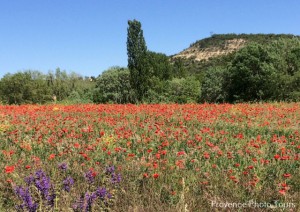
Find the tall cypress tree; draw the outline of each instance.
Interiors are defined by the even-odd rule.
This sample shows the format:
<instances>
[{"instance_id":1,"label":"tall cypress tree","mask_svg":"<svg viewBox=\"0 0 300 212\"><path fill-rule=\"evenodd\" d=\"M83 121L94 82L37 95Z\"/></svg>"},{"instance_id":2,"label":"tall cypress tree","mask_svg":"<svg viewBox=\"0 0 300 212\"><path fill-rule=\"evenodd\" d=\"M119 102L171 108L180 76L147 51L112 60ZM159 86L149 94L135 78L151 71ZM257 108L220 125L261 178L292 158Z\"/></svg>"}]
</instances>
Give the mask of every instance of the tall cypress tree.
<instances>
[{"instance_id":1,"label":"tall cypress tree","mask_svg":"<svg viewBox=\"0 0 300 212\"><path fill-rule=\"evenodd\" d=\"M143 30L141 28L141 23L136 20L128 20L127 39L127 46L128 64L128 68L130 72L130 83L133 89L135 90L138 101L142 101L144 96L148 89L149 85L149 67L147 57L147 48L143 34Z\"/></svg>"}]
</instances>

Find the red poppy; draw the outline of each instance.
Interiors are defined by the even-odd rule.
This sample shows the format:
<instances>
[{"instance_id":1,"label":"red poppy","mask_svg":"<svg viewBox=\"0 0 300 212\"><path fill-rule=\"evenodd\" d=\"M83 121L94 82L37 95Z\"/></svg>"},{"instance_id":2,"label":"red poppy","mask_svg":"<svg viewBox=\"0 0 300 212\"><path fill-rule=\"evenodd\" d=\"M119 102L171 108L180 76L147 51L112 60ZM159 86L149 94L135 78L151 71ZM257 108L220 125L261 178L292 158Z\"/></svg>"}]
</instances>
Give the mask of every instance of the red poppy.
<instances>
[{"instance_id":1,"label":"red poppy","mask_svg":"<svg viewBox=\"0 0 300 212\"><path fill-rule=\"evenodd\" d=\"M286 190L285 189L281 189L280 191L279 189L279 193L282 195L285 195L286 194Z\"/></svg>"},{"instance_id":2,"label":"red poppy","mask_svg":"<svg viewBox=\"0 0 300 212\"><path fill-rule=\"evenodd\" d=\"M291 174L287 173L282 175L286 178L292 177L291 176Z\"/></svg>"},{"instance_id":3,"label":"red poppy","mask_svg":"<svg viewBox=\"0 0 300 212\"><path fill-rule=\"evenodd\" d=\"M246 167L249 169L253 169L255 167L251 165L251 166Z\"/></svg>"},{"instance_id":4,"label":"red poppy","mask_svg":"<svg viewBox=\"0 0 300 212\"><path fill-rule=\"evenodd\" d=\"M183 151L179 151L177 154L177 156L180 156L185 154L185 152Z\"/></svg>"},{"instance_id":5,"label":"red poppy","mask_svg":"<svg viewBox=\"0 0 300 212\"><path fill-rule=\"evenodd\" d=\"M160 154L158 153L155 155L157 159L160 159Z\"/></svg>"},{"instance_id":6,"label":"red poppy","mask_svg":"<svg viewBox=\"0 0 300 212\"><path fill-rule=\"evenodd\" d=\"M75 143L74 146L76 148L80 148L80 144L79 143Z\"/></svg>"},{"instance_id":7,"label":"red poppy","mask_svg":"<svg viewBox=\"0 0 300 212\"><path fill-rule=\"evenodd\" d=\"M159 174L158 173L154 173L153 175L153 179L154 177L155 179L159 177Z\"/></svg>"},{"instance_id":8,"label":"red poppy","mask_svg":"<svg viewBox=\"0 0 300 212\"><path fill-rule=\"evenodd\" d=\"M16 166L5 166L5 173L12 173L14 171L15 167Z\"/></svg>"},{"instance_id":9,"label":"red poppy","mask_svg":"<svg viewBox=\"0 0 300 212\"><path fill-rule=\"evenodd\" d=\"M50 160L54 159L56 155L54 154L50 154L49 159Z\"/></svg>"},{"instance_id":10,"label":"red poppy","mask_svg":"<svg viewBox=\"0 0 300 212\"><path fill-rule=\"evenodd\" d=\"M279 159L280 157L280 155L276 154L274 157L274 159Z\"/></svg>"}]
</instances>

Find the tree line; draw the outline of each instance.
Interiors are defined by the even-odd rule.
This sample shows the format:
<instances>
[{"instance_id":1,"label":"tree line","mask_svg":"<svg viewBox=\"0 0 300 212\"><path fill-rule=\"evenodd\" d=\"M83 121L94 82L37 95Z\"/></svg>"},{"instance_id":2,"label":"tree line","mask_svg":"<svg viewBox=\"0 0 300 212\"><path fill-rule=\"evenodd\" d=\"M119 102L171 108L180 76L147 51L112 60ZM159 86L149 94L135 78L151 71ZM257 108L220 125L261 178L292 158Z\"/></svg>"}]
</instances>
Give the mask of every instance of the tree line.
<instances>
[{"instance_id":1,"label":"tree line","mask_svg":"<svg viewBox=\"0 0 300 212\"><path fill-rule=\"evenodd\" d=\"M46 75L39 71L27 70L22 72L18 72L14 74L5 74L0 81L0 101L4 104L43 104L53 102L55 101L67 103L76 103L80 102L85 103L92 102L92 97L96 79L93 77L83 77L73 72L68 75L65 70L58 68L54 72L50 72Z\"/></svg>"},{"instance_id":2,"label":"tree line","mask_svg":"<svg viewBox=\"0 0 300 212\"><path fill-rule=\"evenodd\" d=\"M6 74L0 81L0 99L3 104L26 104L30 103L42 104L54 101L54 97L58 102L67 103L171 103L230 102L285 101L300 101L300 40L298 36L286 35L249 35L241 34L242 38L247 39L247 45L235 52L230 53L224 56L213 58L206 61L196 61L189 59L174 59L164 54L148 50L143 34L141 23L136 20L129 20L127 31L127 44L128 66L124 67L114 66L103 72L97 77L83 77L75 73L68 74L58 68L53 72L46 74L30 70L13 74ZM211 44L223 46L226 39L238 38L234 33L227 35L212 35L211 39L205 39L192 44L201 47Z\"/></svg>"}]
</instances>

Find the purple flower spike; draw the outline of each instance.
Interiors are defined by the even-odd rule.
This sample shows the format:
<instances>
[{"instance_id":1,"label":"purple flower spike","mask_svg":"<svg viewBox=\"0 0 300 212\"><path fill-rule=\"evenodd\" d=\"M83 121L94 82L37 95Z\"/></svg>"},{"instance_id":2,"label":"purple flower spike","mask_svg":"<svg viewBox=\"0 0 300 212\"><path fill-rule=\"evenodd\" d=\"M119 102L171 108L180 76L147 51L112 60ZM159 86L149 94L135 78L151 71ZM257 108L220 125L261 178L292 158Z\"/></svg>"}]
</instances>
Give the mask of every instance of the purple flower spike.
<instances>
[{"instance_id":1,"label":"purple flower spike","mask_svg":"<svg viewBox=\"0 0 300 212\"><path fill-rule=\"evenodd\" d=\"M111 174L115 172L115 167L114 166L110 166L106 168L106 173L107 173Z\"/></svg>"},{"instance_id":2,"label":"purple flower spike","mask_svg":"<svg viewBox=\"0 0 300 212\"><path fill-rule=\"evenodd\" d=\"M100 186L96 191L96 193L99 198L103 200L106 196L107 192L108 191L104 188L100 188Z\"/></svg>"},{"instance_id":3,"label":"purple flower spike","mask_svg":"<svg viewBox=\"0 0 300 212\"><path fill-rule=\"evenodd\" d=\"M66 178L63 182L63 189L68 192L70 192L70 190L72 186L74 183L74 182L73 178L70 177Z\"/></svg>"},{"instance_id":4,"label":"purple flower spike","mask_svg":"<svg viewBox=\"0 0 300 212\"><path fill-rule=\"evenodd\" d=\"M48 203L51 207L54 207L54 203L56 196L56 194L50 194L52 195L48 195L46 198L46 199Z\"/></svg>"},{"instance_id":5,"label":"purple flower spike","mask_svg":"<svg viewBox=\"0 0 300 212\"><path fill-rule=\"evenodd\" d=\"M63 171L65 171L69 168L68 167L66 163L62 163L58 165L59 169Z\"/></svg>"},{"instance_id":6,"label":"purple flower spike","mask_svg":"<svg viewBox=\"0 0 300 212\"><path fill-rule=\"evenodd\" d=\"M97 197L96 193L94 192L91 194L89 194L88 191L85 195L85 204L84 211L88 212L91 211L92 205L95 200Z\"/></svg>"},{"instance_id":7,"label":"purple flower spike","mask_svg":"<svg viewBox=\"0 0 300 212\"><path fill-rule=\"evenodd\" d=\"M34 181L35 180L33 175L29 175L31 176L25 177L25 179L24 179L26 183L28 186L32 184Z\"/></svg>"},{"instance_id":8,"label":"purple flower spike","mask_svg":"<svg viewBox=\"0 0 300 212\"><path fill-rule=\"evenodd\" d=\"M24 188L20 186L19 186L14 189L17 196L23 200L23 204L16 207L22 209L27 208L29 212L33 212L37 211L38 205L38 204L33 202L32 198L29 191L29 188Z\"/></svg>"},{"instance_id":9,"label":"purple flower spike","mask_svg":"<svg viewBox=\"0 0 300 212\"><path fill-rule=\"evenodd\" d=\"M48 203L49 205L53 207L54 205L54 201L56 197L55 193L50 194L50 191L52 186L50 180L50 178L46 176L46 174L41 170L40 170L35 173L36 177L34 183L36 187L40 192L43 197Z\"/></svg>"},{"instance_id":10,"label":"purple flower spike","mask_svg":"<svg viewBox=\"0 0 300 212\"><path fill-rule=\"evenodd\" d=\"M88 183L93 183L94 181L95 176L93 171L89 170L91 171L87 171L89 172L85 173L85 177Z\"/></svg>"},{"instance_id":11,"label":"purple flower spike","mask_svg":"<svg viewBox=\"0 0 300 212\"><path fill-rule=\"evenodd\" d=\"M51 187L50 178L49 178L45 176L41 177L43 178L37 179L35 181L35 185L41 193L45 198L49 195L49 191Z\"/></svg>"},{"instance_id":12,"label":"purple flower spike","mask_svg":"<svg viewBox=\"0 0 300 212\"><path fill-rule=\"evenodd\" d=\"M74 211L83 211L84 205L84 198L82 197L80 198L78 199L80 200L78 200L74 203L72 207Z\"/></svg>"},{"instance_id":13,"label":"purple flower spike","mask_svg":"<svg viewBox=\"0 0 300 212\"><path fill-rule=\"evenodd\" d=\"M119 174L112 173L111 182L114 184L122 182L121 181L121 175Z\"/></svg>"}]
</instances>

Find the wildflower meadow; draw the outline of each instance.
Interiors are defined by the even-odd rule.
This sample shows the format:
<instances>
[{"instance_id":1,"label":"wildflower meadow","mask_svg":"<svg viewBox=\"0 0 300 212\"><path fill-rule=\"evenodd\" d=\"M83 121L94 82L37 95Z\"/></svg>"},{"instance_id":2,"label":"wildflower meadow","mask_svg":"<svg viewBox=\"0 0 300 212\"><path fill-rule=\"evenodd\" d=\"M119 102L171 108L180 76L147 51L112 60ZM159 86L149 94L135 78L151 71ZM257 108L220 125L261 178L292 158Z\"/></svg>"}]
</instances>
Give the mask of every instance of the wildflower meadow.
<instances>
[{"instance_id":1,"label":"wildflower meadow","mask_svg":"<svg viewBox=\"0 0 300 212\"><path fill-rule=\"evenodd\" d=\"M89 104L67 105L24 105L18 106L0 105L0 211L183 211L216 211L226 209L214 207L214 203L245 203L251 201L268 203L266 207L247 209L251 211L277 211L284 210L277 206L287 203L293 203L292 211L300 211L300 103L266 103L244 104L159 104L135 105L127 104L121 105L113 104L101 105Z\"/></svg>"}]
</instances>

